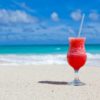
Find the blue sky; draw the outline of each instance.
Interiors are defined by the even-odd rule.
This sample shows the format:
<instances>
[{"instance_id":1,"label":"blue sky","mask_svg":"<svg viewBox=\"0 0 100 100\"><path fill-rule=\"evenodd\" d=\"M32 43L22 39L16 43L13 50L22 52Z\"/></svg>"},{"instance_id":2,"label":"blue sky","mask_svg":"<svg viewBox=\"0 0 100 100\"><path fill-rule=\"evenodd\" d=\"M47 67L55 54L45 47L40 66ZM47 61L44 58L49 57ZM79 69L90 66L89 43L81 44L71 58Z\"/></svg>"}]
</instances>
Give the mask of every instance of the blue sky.
<instances>
[{"instance_id":1,"label":"blue sky","mask_svg":"<svg viewBox=\"0 0 100 100\"><path fill-rule=\"evenodd\" d=\"M85 13L85 18L82 31L81 36L85 36L87 39L87 43L100 43L100 0L0 0L0 44L46 44L66 44L68 41L68 37L73 36L77 36L80 24L81 18L82 18L82 14Z\"/></svg>"}]
</instances>

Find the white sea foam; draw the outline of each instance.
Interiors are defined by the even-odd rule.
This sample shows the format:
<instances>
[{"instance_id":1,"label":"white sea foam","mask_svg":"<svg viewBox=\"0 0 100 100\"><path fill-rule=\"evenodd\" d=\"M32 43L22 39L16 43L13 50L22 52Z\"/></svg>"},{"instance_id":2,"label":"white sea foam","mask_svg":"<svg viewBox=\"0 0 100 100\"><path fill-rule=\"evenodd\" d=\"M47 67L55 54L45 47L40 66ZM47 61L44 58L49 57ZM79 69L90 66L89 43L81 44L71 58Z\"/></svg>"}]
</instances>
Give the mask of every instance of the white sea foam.
<instances>
[{"instance_id":1,"label":"white sea foam","mask_svg":"<svg viewBox=\"0 0 100 100\"><path fill-rule=\"evenodd\" d=\"M89 59L99 59L100 61L100 54L95 54L87 53L88 60Z\"/></svg>"},{"instance_id":2,"label":"white sea foam","mask_svg":"<svg viewBox=\"0 0 100 100\"><path fill-rule=\"evenodd\" d=\"M0 55L0 62L4 62L7 63L5 62L9 63L24 64L64 64L66 59L66 55L63 55L59 54L55 55L51 54L53 55L48 54L42 55L44 54L40 55Z\"/></svg>"},{"instance_id":3,"label":"white sea foam","mask_svg":"<svg viewBox=\"0 0 100 100\"><path fill-rule=\"evenodd\" d=\"M36 55L35 54L29 55L22 55L10 54L8 55L0 55L0 62L11 64L34 64L32 65L36 64L34 65L39 64L67 64L66 58L66 54L44 54L38 55L40 54ZM87 63L85 64L92 66L99 66L100 58L100 54L95 54L87 53Z\"/></svg>"}]
</instances>

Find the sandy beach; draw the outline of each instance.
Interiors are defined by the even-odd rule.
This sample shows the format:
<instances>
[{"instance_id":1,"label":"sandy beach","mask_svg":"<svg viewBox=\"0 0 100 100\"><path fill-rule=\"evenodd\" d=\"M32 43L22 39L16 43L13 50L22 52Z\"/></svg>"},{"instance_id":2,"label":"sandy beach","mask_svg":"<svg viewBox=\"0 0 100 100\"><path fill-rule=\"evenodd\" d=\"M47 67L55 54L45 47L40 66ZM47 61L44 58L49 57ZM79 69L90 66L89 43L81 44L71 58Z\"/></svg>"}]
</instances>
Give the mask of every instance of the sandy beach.
<instances>
[{"instance_id":1,"label":"sandy beach","mask_svg":"<svg viewBox=\"0 0 100 100\"><path fill-rule=\"evenodd\" d=\"M100 89L100 68L98 67L86 67L86 66L80 70L80 77L81 81L85 82L87 84L84 86L78 86L80 87L75 86L71 86L66 83L72 80L73 80L74 76L73 70L71 67L64 65L0 65L0 100L100 100L100 93L99 95Z\"/></svg>"}]
</instances>

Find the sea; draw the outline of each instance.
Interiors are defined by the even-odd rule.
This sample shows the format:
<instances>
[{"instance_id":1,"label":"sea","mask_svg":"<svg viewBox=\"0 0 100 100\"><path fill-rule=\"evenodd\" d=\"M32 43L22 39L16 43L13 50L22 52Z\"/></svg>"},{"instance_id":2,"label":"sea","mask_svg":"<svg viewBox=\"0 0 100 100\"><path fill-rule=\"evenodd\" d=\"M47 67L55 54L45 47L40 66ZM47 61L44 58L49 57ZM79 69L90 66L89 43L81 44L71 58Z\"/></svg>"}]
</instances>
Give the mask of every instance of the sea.
<instances>
[{"instance_id":1,"label":"sea","mask_svg":"<svg viewBox=\"0 0 100 100\"><path fill-rule=\"evenodd\" d=\"M0 62L2 62L2 64L13 64L17 65L20 64L24 64L29 65L29 64L33 65L46 64L68 64L66 59L66 55L68 51L68 45L14 45L10 46L0 46ZM93 44L89 45L86 45L87 59L86 65L89 66L93 66L100 67L100 44Z\"/></svg>"}]
</instances>

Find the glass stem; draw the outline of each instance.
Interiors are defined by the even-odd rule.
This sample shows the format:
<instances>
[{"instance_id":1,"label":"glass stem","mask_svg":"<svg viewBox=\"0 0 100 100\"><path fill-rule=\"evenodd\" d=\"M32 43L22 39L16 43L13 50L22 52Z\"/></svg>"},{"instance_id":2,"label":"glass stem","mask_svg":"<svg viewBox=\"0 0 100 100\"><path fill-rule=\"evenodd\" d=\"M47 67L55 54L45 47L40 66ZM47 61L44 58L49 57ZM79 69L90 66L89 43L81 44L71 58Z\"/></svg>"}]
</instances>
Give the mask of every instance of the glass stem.
<instances>
[{"instance_id":1,"label":"glass stem","mask_svg":"<svg viewBox=\"0 0 100 100\"><path fill-rule=\"evenodd\" d=\"M74 80L79 80L78 71L79 70L75 70L75 76Z\"/></svg>"}]
</instances>

